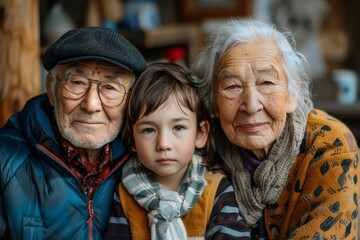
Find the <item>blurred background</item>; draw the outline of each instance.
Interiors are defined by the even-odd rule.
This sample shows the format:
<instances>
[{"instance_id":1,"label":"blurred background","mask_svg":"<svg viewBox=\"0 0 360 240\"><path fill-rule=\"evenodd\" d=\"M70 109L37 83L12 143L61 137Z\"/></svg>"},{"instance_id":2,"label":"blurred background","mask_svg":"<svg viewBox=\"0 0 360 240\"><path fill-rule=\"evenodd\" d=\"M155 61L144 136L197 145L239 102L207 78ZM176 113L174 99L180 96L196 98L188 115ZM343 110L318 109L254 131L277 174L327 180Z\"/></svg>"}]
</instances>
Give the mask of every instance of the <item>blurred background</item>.
<instances>
[{"instance_id":1,"label":"blurred background","mask_svg":"<svg viewBox=\"0 0 360 240\"><path fill-rule=\"evenodd\" d=\"M208 35L223 22L231 18L245 18L251 16L256 16L270 20L282 28L289 29L295 36L297 47L308 59L312 76L314 101L316 107L323 109L348 124L360 143L360 107L359 98L360 48L360 1L356 0L188 0L13 0L0 0L0 127L4 124L12 113L20 110L28 99L44 91L44 78L47 72L42 68L41 57L47 47L65 32L71 29L84 26L104 26L120 32L142 52L148 62L159 61L170 61L189 66L203 45Z\"/></svg>"}]
</instances>

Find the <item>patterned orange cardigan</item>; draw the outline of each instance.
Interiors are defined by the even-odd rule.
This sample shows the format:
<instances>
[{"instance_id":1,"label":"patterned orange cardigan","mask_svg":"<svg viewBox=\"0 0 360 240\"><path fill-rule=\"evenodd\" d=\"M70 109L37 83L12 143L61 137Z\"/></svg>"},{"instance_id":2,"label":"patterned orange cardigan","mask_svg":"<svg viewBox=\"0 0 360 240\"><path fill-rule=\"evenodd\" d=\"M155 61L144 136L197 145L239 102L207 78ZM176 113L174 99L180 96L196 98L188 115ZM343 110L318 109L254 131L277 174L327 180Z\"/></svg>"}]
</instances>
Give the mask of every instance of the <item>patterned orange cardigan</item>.
<instances>
[{"instance_id":1,"label":"patterned orange cardigan","mask_svg":"<svg viewBox=\"0 0 360 240\"><path fill-rule=\"evenodd\" d=\"M266 207L264 215L266 229L270 239L329 239L333 240L342 239L358 239L359 227L359 210L358 201L360 190L358 181L360 168L358 167L359 157L358 147L353 135L345 125L336 119L319 110L313 110L309 115L307 123L306 141L301 148L298 156L291 169L287 183L276 204Z\"/></svg>"}]
</instances>

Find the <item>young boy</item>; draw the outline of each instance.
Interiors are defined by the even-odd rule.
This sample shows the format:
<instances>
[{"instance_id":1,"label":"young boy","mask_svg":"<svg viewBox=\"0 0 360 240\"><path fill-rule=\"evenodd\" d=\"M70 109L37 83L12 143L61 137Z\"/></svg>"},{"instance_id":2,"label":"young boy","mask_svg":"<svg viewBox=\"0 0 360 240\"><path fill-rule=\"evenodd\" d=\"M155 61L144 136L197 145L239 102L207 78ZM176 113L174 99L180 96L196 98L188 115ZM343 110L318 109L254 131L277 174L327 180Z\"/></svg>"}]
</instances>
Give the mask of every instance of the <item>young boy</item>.
<instances>
[{"instance_id":1,"label":"young boy","mask_svg":"<svg viewBox=\"0 0 360 240\"><path fill-rule=\"evenodd\" d=\"M188 74L181 66L170 63L155 63L150 65L140 77L131 90L125 112L125 122L123 132L124 139L135 154L124 166L122 180L115 195L115 206L113 215L110 220L105 239L250 239L250 232L237 207L234 190L228 179L222 173L208 171L215 150L213 138L210 131L210 116Z\"/></svg>"}]
</instances>

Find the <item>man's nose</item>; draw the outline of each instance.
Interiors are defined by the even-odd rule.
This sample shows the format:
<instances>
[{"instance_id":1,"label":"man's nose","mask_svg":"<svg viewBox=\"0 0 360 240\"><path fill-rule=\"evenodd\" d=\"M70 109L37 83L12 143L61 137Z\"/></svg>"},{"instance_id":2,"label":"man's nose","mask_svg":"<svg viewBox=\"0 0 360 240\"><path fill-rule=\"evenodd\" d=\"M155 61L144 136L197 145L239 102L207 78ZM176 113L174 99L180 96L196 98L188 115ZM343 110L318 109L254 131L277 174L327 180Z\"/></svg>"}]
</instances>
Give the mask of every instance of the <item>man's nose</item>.
<instances>
[{"instance_id":1,"label":"man's nose","mask_svg":"<svg viewBox=\"0 0 360 240\"><path fill-rule=\"evenodd\" d=\"M91 83L89 88L81 102L81 107L88 112L96 112L101 110L102 108L102 103L98 90L98 86L97 84Z\"/></svg>"}]
</instances>

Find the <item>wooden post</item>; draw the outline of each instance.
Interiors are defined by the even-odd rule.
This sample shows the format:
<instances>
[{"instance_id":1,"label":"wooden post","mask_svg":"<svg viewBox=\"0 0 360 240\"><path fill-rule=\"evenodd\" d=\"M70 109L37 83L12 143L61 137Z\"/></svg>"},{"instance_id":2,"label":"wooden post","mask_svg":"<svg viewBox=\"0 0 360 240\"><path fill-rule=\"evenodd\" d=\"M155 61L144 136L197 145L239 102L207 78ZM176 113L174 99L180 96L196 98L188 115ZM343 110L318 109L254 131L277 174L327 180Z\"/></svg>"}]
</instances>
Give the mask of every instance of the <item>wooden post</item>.
<instances>
[{"instance_id":1,"label":"wooden post","mask_svg":"<svg viewBox=\"0 0 360 240\"><path fill-rule=\"evenodd\" d=\"M40 93L41 87L40 42L39 7L39 0L0 0L0 92L0 127L4 125L8 118L14 113L20 110L28 99Z\"/></svg>"}]
</instances>

